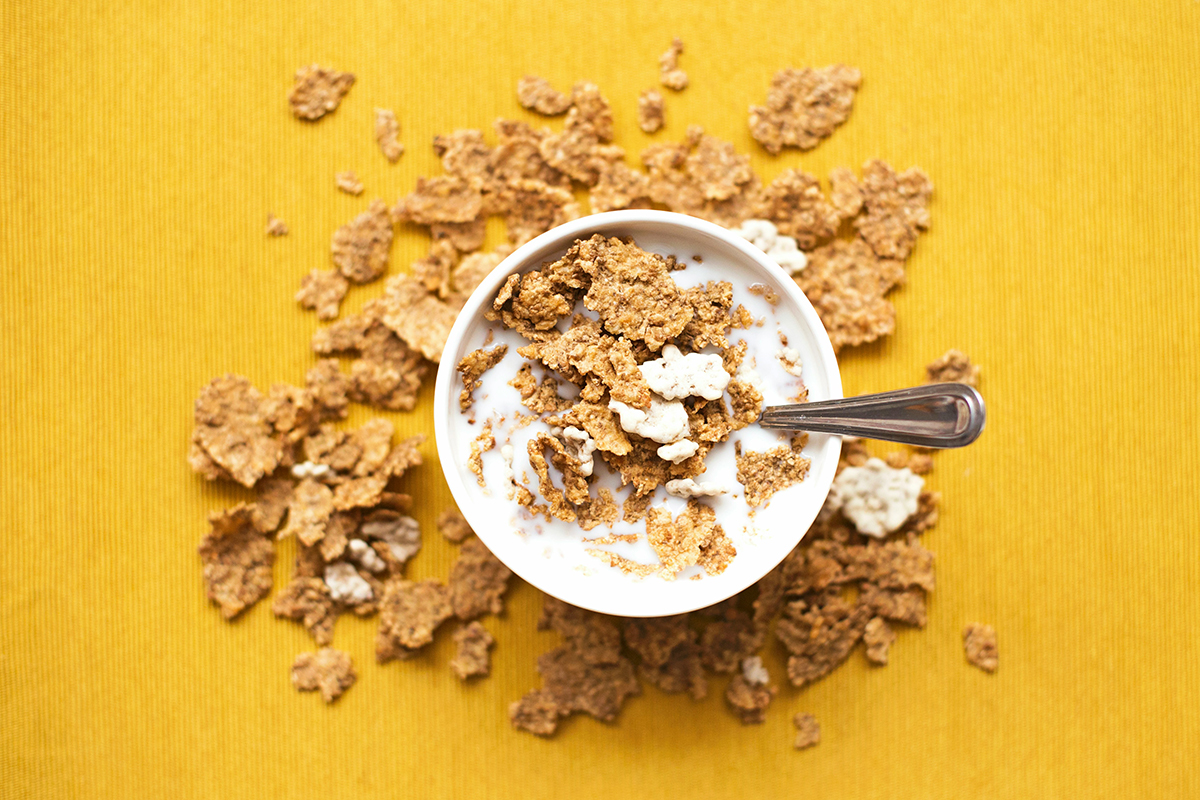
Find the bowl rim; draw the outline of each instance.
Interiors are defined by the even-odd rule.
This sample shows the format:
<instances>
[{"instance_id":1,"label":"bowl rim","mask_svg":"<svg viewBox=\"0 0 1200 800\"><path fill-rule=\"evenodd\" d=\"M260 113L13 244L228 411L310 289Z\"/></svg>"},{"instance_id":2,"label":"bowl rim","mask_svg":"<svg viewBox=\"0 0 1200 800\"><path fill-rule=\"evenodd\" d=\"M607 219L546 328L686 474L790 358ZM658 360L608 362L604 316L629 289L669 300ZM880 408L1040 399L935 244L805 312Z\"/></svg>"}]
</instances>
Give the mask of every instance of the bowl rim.
<instances>
[{"instance_id":1,"label":"bowl rim","mask_svg":"<svg viewBox=\"0 0 1200 800\"><path fill-rule=\"evenodd\" d=\"M434 395L434 437L441 469L457 506L480 540L516 575L542 591L578 607L615 616L647 618L685 613L706 607L738 594L773 570L802 539L816 517L831 486L836 471L841 445L840 437L826 436L806 480L816 482L821 501L795 518L805 523L799 536L777 552L760 574L741 585L728 583L710 599L686 601L668 591L674 582L663 581L663 601L654 608L632 607L617 595L581 592L580 596L563 596L562 586L572 587L580 581L549 585L543 578L544 570L526 568L547 560L520 560L518 549L530 551L505 525L488 525L472 507L472 499L460 469L452 466L462 460L450 449L450 415L458 412L457 367L466 334L508 276L541 264L541 255L567 249L572 241L600 233L615 235L610 229L624 225L651 223L677 228L682 241L715 238L737 250L770 274L795 312L814 335L819 369L828 385L828 400L843 397L839 367L829 336L813 306L788 273L753 244L727 229L697 217L659 210L637 209L606 212L581 217L545 232L514 250L479 283L458 313L438 365Z\"/></svg>"}]
</instances>

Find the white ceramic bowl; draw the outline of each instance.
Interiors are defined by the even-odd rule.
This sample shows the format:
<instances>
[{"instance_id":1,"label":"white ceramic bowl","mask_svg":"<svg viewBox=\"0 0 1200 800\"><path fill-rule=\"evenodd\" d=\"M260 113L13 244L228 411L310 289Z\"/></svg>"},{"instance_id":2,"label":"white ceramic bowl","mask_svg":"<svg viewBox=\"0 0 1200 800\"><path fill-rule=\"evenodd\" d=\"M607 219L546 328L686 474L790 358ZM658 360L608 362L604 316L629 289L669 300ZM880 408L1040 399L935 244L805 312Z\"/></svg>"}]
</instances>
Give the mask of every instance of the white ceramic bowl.
<instances>
[{"instance_id":1,"label":"white ceramic bowl","mask_svg":"<svg viewBox=\"0 0 1200 800\"><path fill-rule=\"evenodd\" d=\"M478 427L464 430L458 400L461 382L455 367L464 355L481 346L484 330L497 325L482 316L509 274L528 271L560 257L576 240L600 233L607 236L632 237L645 250L675 254L683 261L698 253L708 262L727 263L734 268L724 277L735 284L735 302L741 287L757 281L775 289L780 298L775 309L792 346L803 356L803 377L811 401L841 398L842 390L837 362L827 334L815 310L793 280L763 252L726 229L694 217L656 210L626 210L587 216L544 233L511 253L476 289L459 314L442 355L435 388L435 434L438 456L452 494L466 519L486 546L517 575L545 592L574 605L610 615L652 617L683 613L712 605L734 595L761 579L795 547L817 515L833 481L841 445L838 437L813 434L804 452L813 462L805 480L779 494L755 516L760 528L750 540L735 540L738 552L724 573L695 580L664 580L656 576L637 579L598 563L595 570L572 569L547 556L535 538L517 533L509 521L518 511L514 501L511 514L497 513L496 497L479 486L466 463Z\"/></svg>"}]
</instances>

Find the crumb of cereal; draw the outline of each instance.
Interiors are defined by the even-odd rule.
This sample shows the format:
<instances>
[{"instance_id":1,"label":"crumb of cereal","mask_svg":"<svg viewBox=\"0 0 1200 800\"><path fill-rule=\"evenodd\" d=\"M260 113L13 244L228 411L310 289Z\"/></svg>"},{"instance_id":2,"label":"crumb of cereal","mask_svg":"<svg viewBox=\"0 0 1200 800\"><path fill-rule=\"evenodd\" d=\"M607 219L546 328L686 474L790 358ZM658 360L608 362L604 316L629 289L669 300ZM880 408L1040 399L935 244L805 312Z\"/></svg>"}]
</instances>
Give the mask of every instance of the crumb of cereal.
<instances>
[{"instance_id":1,"label":"crumb of cereal","mask_svg":"<svg viewBox=\"0 0 1200 800\"><path fill-rule=\"evenodd\" d=\"M389 109L375 108L374 134L381 151L390 163L395 163L404 152L404 146L399 140L399 124L394 112Z\"/></svg>"},{"instance_id":2,"label":"crumb of cereal","mask_svg":"<svg viewBox=\"0 0 1200 800\"><path fill-rule=\"evenodd\" d=\"M451 569L448 582L454 614L458 619L466 621L487 613L498 614L504 610L503 596L512 572L498 560L478 538L470 538L462 544L458 557Z\"/></svg>"},{"instance_id":3,"label":"crumb of cereal","mask_svg":"<svg viewBox=\"0 0 1200 800\"><path fill-rule=\"evenodd\" d=\"M795 749L800 750L812 747L820 742L820 731L819 722L809 713L797 713L792 720L797 731L794 743Z\"/></svg>"},{"instance_id":4,"label":"crumb of cereal","mask_svg":"<svg viewBox=\"0 0 1200 800\"><path fill-rule=\"evenodd\" d=\"M491 251L480 253L471 253L463 257L451 273L451 286L453 295L465 302L466 299L483 280L489 274L512 252L511 245L504 244Z\"/></svg>"},{"instance_id":5,"label":"crumb of cereal","mask_svg":"<svg viewBox=\"0 0 1200 800\"><path fill-rule=\"evenodd\" d=\"M652 204L650 178L646 173L631 168L621 160L603 161L597 166L596 181L589 191L589 203L592 213L629 208L650 208Z\"/></svg>"},{"instance_id":6,"label":"crumb of cereal","mask_svg":"<svg viewBox=\"0 0 1200 800\"><path fill-rule=\"evenodd\" d=\"M476 475L477 482L482 488L487 485L483 475L482 454L491 450L496 446L496 440L492 430L492 421L489 419L484 422L481 432L471 443L468 464L470 470Z\"/></svg>"},{"instance_id":7,"label":"crumb of cereal","mask_svg":"<svg viewBox=\"0 0 1200 800\"><path fill-rule=\"evenodd\" d=\"M336 173L335 178L335 182L337 189L345 193L355 196L361 195L364 191L364 187L361 181L353 170L349 170Z\"/></svg>"},{"instance_id":8,"label":"crumb of cereal","mask_svg":"<svg viewBox=\"0 0 1200 800\"><path fill-rule=\"evenodd\" d=\"M609 489L601 488L595 498L590 498L576 506L577 519L582 529L588 531L601 524L611 526L616 522L619 515L618 508Z\"/></svg>"},{"instance_id":9,"label":"crumb of cereal","mask_svg":"<svg viewBox=\"0 0 1200 800\"><path fill-rule=\"evenodd\" d=\"M752 618L743 611L733 608L724 613L721 618L710 623L702 633L700 643L702 660L705 666L714 672L725 673L737 672L741 667L742 662L760 648L762 644L764 631L756 626Z\"/></svg>"},{"instance_id":10,"label":"crumb of cereal","mask_svg":"<svg viewBox=\"0 0 1200 800\"><path fill-rule=\"evenodd\" d=\"M725 694L726 704L740 720L743 725L760 724L765 720L766 711L776 693L775 686L753 685L741 674L736 674L729 684Z\"/></svg>"},{"instance_id":11,"label":"crumb of cereal","mask_svg":"<svg viewBox=\"0 0 1200 800\"><path fill-rule=\"evenodd\" d=\"M661 93L653 89L647 89L640 93L637 104L637 112L638 124L642 131L649 133L655 133L663 127L665 102Z\"/></svg>"},{"instance_id":12,"label":"crumb of cereal","mask_svg":"<svg viewBox=\"0 0 1200 800\"><path fill-rule=\"evenodd\" d=\"M871 614L864 605L847 603L837 593L818 596L811 603L804 600L795 600L785 605L783 615L776 626L776 636L791 654L787 663L787 673L792 684L798 687L814 681L830 672L842 663L862 637Z\"/></svg>"},{"instance_id":13,"label":"crumb of cereal","mask_svg":"<svg viewBox=\"0 0 1200 800\"><path fill-rule=\"evenodd\" d=\"M457 313L453 308L430 293L418 279L407 275L399 275L389 279L385 288L381 321L394 332L410 347L418 351L434 364L440 361L441 354Z\"/></svg>"},{"instance_id":14,"label":"crumb of cereal","mask_svg":"<svg viewBox=\"0 0 1200 800\"><path fill-rule=\"evenodd\" d=\"M310 477L303 480L296 486L289 506L288 524L279 534L280 539L294 534L305 546L312 546L322 539L327 521L334 510L334 492L326 485Z\"/></svg>"},{"instance_id":15,"label":"crumb of cereal","mask_svg":"<svg viewBox=\"0 0 1200 800\"><path fill-rule=\"evenodd\" d=\"M580 82L573 87L571 100L573 108L579 112L581 119L593 128L601 141L607 142L613 139L613 119L610 105L596 85L588 82Z\"/></svg>"},{"instance_id":16,"label":"crumb of cereal","mask_svg":"<svg viewBox=\"0 0 1200 800\"><path fill-rule=\"evenodd\" d=\"M282 477L271 477L259 481L256 485L256 502L251 506L252 520L257 530L265 534L276 531L289 507L293 491L293 481Z\"/></svg>"},{"instance_id":17,"label":"crumb of cereal","mask_svg":"<svg viewBox=\"0 0 1200 800\"><path fill-rule=\"evenodd\" d=\"M447 508L439 516L436 522L439 532L449 541L457 544L461 543L473 535L473 531L460 512L453 508Z\"/></svg>"},{"instance_id":18,"label":"crumb of cereal","mask_svg":"<svg viewBox=\"0 0 1200 800\"><path fill-rule=\"evenodd\" d=\"M818 181L815 177L798 169L789 169L781 173L762 190L754 210L754 216L771 221L776 225L778 233L794 239L800 250L809 251L818 245L834 237L837 232L841 218L837 209L826 199Z\"/></svg>"},{"instance_id":19,"label":"crumb of cereal","mask_svg":"<svg viewBox=\"0 0 1200 800\"><path fill-rule=\"evenodd\" d=\"M840 65L825 68L785 69L776 72L771 81L765 106L750 106L750 134L769 152L777 155L786 146L809 150L829 135L849 117L855 94L861 82L860 70Z\"/></svg>"},{"instance_id":20,"label":"crumb of cereal","mask_svg":"<svg viewBox=\"0 0 1200 800\"><path fill-rule=\"evenodd\" d=\"M268 236L277 237L287 235L289 231L286 222L269 212L265 231Z\"/></svg>"},{"instance_id":21,"label":"crumb of cereal","mask_svg":"<svg viewBox=\"0 0 1200 800\"><path fill-rule=\"evenodd\" d=\"M270 405L245 377L229 374L212 380L201 392L195 403L194 412L195 426L192 439L194 446L188 461L208 479L227 476L248 487L252 487L260 478L273 472L283 455L280 442L272 436L272 426L268 418Z\"/></svg>"},{"instance_id":22,"label":"crumb of cereal","mask_svg":"<svg viewBox=\"0 0 1200 800\"><path fill-rule=\"evenodd\" d=\"M967 659L971 664L989 673L994 673L998 666L998 649L996 633L993 626L979 623L969 623L964 629L963 633L964 647Z\"/></svg>"},{"instance_id":23,"label":"crumb of cereal","mask_svg":"<svg viewBox=\"0 0 1200 800\"><path fill-rule=\"evenodd\" d=\"M305 652L297 656L291 669L291 679L294 686L300 691L313 691L319 689L323 700L327 703L332 703L356 682L356 674L349 654L329 647L324 647L315 653Z\"/></svg>"},{"instance_id":24,"label":"crumb of cereal","mask_svg":"<svg viewBox=\"0 0 1200 800\"><path fill-rule=\"evenodd\" d=\"M807 474L811 463L809 459L796 453L787 445L760 452L749 451L742 453L739 443L736 451L737 479L745 488L745 501L752 507L762 506L776 492L803 480Z\"/></svg>"},{"instance_id":25,"label":"crumb of cereal","mask_svg":"<svg viewBox=\"0 0 1200 800\"><path fill-rule=\"evenodd\" d=\"M807 268L793 277L813 304L830 336L834 349L870 342L891 333L895 326L895 309L885 296L893 287L904 281L904 264L898 260L878 257L864 240L860 238L849 242L837 239L809 253Z\"/></svg>"},{"instance_id":26,"label":"crumb of cereal","mask_svg":"<svg viewBox=\"0 0 1200 800\"><path fill-rule=\"evenodd\" d=\"M626 432L620 427L616 414L606 405L584 401L571 405L561 418L563 422L584 429L595 443L598 450L620 456L628 454L633 448Z\"/></svg>"},{"instance_id":27,"label":"crumb of cereal","mask_svg":"<svg viewBox=\"0 0 1200 800\"><path fill-rule=\"evenodd\" d=\"M338 615L337 603L333 600L328 587L323 579L315 577L295 577L273 601L272 610L275 616L300 622L318 645L325 646L331 644L334 625Z\"/></svg>"},{"instance_id":28,"label":"crumb of cereal","mask_svg":"<svg viewBox=\"0 0 1200 800\"><path fill-rule=\"evenodd\" d=\"M266 595L273 585L272 570L275 558L275 550L272 541L254 527L252 508L244 503L233 508L209 515L210 531L201 541L198 551L204 565L203 573L207 596L218 605L225 619L232 619Z\"/></svg>"},{"instance_id":29,"label":"crumb of cereal","mask_svg":"<svg viewBox=\"0 0 1200 800\"><path fill-rule=\"evenodd\" d=\"M483 198L478 189L465 180L453 175L447 175L431 178L419 177L414 191L400 200L392 214L398 220L406 220L417 224L428 225L439 223L468 223L477 219L483 209Z\"/></svg>"},{"instance_id":30,"label":"crumb of cereal","mask_svg":"<svg viewBox=\"0 0 1200 800\"><path fill-rule=\"evenodd\" d=\"M508 182L498 194L499 202L502 206L509 239L516 245L522 244L542 233L581 216L582 212L573 195L569 190L547 184L535 179L521 179Z\"/></svg>"},{"instance_id":31,"label":"crumb of cereal","mask_svg":"<svg viewBox=\"0 0 1200 800\"><path fill-rule=\"evenodd\" d=\"M379 663L411 657L418 650L431 642L436 628L453 615L449 588L437 581L430 578L416 583L400 579L390 579L385 583L382 598L379 605L380 618L376 641L376 656Z\"/></svg>"},{"instance_id":32,"label":"crumb of cereal","mask_svg":"<svg viewBox=\"0 0 1200 800\"><path fill-rule=\"evenodd\" d=\"M565 94L554 89L548 80L540 77L526 75L519 79L517 89L519 103L522 107L546 116L556 116L567 112L572 102L571 98Z\"/></svg>"},{"instance_id":33,"label":"crumb of cereal","mask_svg":"<svg viewBox=\"0 0 1200 800\"><path fill-rule=\"evenodd\" d=\"M316 311L319 320L334 320L338 316L340 303L349 290L349 282L338 271L313 269L310 273L302 277L300 290L295 294L295 299L303 308Z\"/></svg>"},{"instance_id":34,"label":"crumb of cereal","mask_svg":"<svg viewBox=\"0 0 1200 800\"><path fill-rule=\"evenodd\" d=\"M494 638L478 620L459 627L452 636L456 646L456 653L449 663L451 669L459 679L464 680L477 676L487 676L490 672L490 649L494 643Z\"/></svg>"},{"instance_id":35,"label":"crumb of cereal","mask_svg":"<svg viewBox=\"0 0 1200 800\"><path fill-rule=\"evenodd\" d=\"M650 503L653 498L651 494L638 494L634 491L625 501L622 506L622 521L628 523L638 522L645 517Z\"/></svg>"},{"instance_id":36,"label":"crumb of cereal","mask_svg":"<svg viewBox=\"0 0 1200 800\"><path fill-rule=\"evenodd\" d=\"M362 284L376 280L386 271L393 234L391 218L384 201L375 199L366 210L335 231L331 245L332 258L339 271L352 283Z\"/></svg>"},{"instance_id":37,"label":"crumb of cereal","mask_svg":"<svg viewBox=\"0 0 1200 800\"><path fill-rule=\"evenodd\" d=\"M873 617L868 622L864 630L863 639L866 646L866 656L873 664L884 665L888 664L888 653L890 646L897 640L897 635L882 617Z\"/></svg>"},{"instance_id":38,"label":"crumb of cereal","mask_svg":"<svg viewBox=\"0 0 1200 800\"><path fill-rule=\"evenodd\" d=\"M532 365L527 361L518 371L516 376L507 384L517 389L521 397L521 403L536 414L563 411L572 406L572 402L558 395L559 381L552 375L548 373L544 375L540 384L532 372Z\"/></svg>"},{"instance_id":39,"label":"crumb of cereal","mask_svg":"<svg viewBox=\"0 0 1200 800\"><path fill-rule=\"evenodd\" d=\"M863 193L852 170L845 167L837 167L831 171L829 176L830 190L830 201L842 220L851 219L858 215L863 205Z\"/></svg>"},{"instance_id":40,"label":"crumb of cereal","mask_svg":"<svg viewBox=\"0 0 1200 800\"><path fill-rule=\"evenodd\" d=\"M459 399L460 409L464 412L470 408L474 401L473 392L482 385L481 376L504 358L508 351L508 345L500 344L490 350L479 349L463 357L458 364L456 369L460 373L463 384Z\"/></svg>"},{"instance_id":41,"label":"crumb of cereal","mask_svg":"<svg viewBox=\"0 0 1200 800\"><path fill-rule=\"evenodd\" d=\"M355 82L355 76L350 73L345 73L312 64L298 69L295 76L295 83L289 95L289 101L294 115L301 120L314 121L335 110Z\"/></svg>"},{"instance_id":42,"label":"crumb of cereal","mask_svg":"<svg viewBox=\"0 0 1200 800\"><path fill-rule=\"evenodd\" d=\"M528 444L527 449L530 462L538 477L540 494L549 504L549 513L566 522L576 522L577 514L573 506L578 503L586 502L589 496L587 481L581 470L581 462L566 450L565 446L558 438L539 432ZM562 473L564 489L560 490L553 484L544 452L548 446L553 452L551 461Z\"/></svg>"},{"instance_id":43,"label":"crumb of cereal","mask_svg":"<svg viewBox=\"0 0 1200 800\"><path fill-rule=\"evenodd\" d=\"M956 349L950 349L941 357L926 367L927 383L951 382L964 383L973 387L978 387L980 367L971 363L969 357Z\"/></svg>"},{"instance_id":44,"label":"crumb of cereal","mask_svg":"<svg viewBox=\"0 0 1200 800\"><path fill-rule=\"evenodd\" d=\"M672 39L669 49L660 56L659 61L660 83L669 88L676 91L681 91L688 86L689 80L686 72L678 67L679 56L683 53L684 45L679 36Z\"/></svg>"},{"instance_id":45,"label":"crumb of cereal","mask_svg":"<svg viewBox=\"0 0 1200 800\"><path fill-rule=\"evenodd\" d=\"M853 223L863 238L880 258L904 260L910 254L918 235L930 226L930 217L927 206L933 191L932 182L923 171L915 167L898 174L885 162L874 158L864 164L860 186L863 199L862 213Z\"/></svg>"},{"instance_id":46,"label":"crumb of cereal","mask_svg":"<svg viewBox=\"0 0 1200 800\"><path fill-rule=\"evenodd\" d=\"M687 692L697 701L707 696L707 681L701 660L696 631L688 625L688 614L671 617L627 620L623 634L627 646L640 657L639 676L667 693Z\"/></svg>"}]
</instances>

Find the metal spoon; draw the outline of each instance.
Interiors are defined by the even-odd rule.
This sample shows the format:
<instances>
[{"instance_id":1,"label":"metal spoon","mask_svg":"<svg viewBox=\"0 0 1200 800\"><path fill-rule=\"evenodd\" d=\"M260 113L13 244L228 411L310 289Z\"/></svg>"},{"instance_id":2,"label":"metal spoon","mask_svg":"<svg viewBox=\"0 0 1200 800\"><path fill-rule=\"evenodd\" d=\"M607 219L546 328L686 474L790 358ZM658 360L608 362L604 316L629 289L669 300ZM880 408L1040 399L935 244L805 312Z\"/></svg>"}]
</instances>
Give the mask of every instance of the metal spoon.
<instances>
[{"instance_id":1,"label":"metal spoon","mask_svg":"<svg viewBox=\"0 0 1200 800\"><path fill-rule=\"evenodd\" d=\"M985 409L983 399L973 387L957 383L940 383L894 391L835 400L769 407L764 410L759 423L763 428L818 432L896 442L931 448L954 448L968 445L979 436L985 425Z\"/></svg>"}]
</instances>

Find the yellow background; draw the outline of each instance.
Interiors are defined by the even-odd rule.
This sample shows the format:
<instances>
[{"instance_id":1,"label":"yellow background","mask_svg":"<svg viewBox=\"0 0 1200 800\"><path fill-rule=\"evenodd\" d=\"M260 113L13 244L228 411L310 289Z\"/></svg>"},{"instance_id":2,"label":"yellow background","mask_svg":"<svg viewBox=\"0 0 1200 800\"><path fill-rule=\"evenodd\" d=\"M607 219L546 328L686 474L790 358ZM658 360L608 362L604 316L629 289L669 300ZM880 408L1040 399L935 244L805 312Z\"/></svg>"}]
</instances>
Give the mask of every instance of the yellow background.
<instances>
[{"instance_id":1,"label":"yellow background","mask_svg":"<svg viewBox=\"0 0 1200 800\"><path fill-rule=\"evenodd\" d=\"M1200 367L1200 1L1003 2L552 2L100 3L4 1L0 34L0 210L2 266L0 641L0 797L516 797L1186 797L1200 793L1200 574L1197 399ZM861 655L802 693L784 686L762 727L742 727L722 708L723 679L700 704L648 688L612 726L574 717L551 742L509 730L506 705L538 682L533 661L556 637L534 630L538 593L516 586L504 618L485 620L498 638L492 678L464 687L448 672L448 634L422 659L380 667L372 660L373 622L342 619L334 643L354 654L361 680L332 708L290 687L288 666L311 643L298 625L273 619L265 602L231 626L204 599L195 549L208 513L246 495L199 479L184 464L194 396L214 374L239 371L260 386L303 379L316 320L290 300L302 273L328 265L329 234L378 195L390 202L438 167L428 144L434 134L516 115L515 80L524 73L597 82L616 107L619 142L634 154L651 140L634 127L635 95L656 81L656 59L674 33L684 37L691 88L667 95L667 138L696 122L750 154L764 178L797 164L819 175L875 156L926 169L936 185L932 227L911 258L894 337L843 357L848 394L917 383L925 363L955 345L983 364L990 428L973 448L941 455L930 483L945 495L942 522L925 543L938 554L938 585L925 631L902 631L888 668L871 669ZM865 76L850 121L814 152L769 158L749 140L745 112L780 66L856 64ZM294 69L315 60L359 76L341 110L312 126L292 119L285 101ZM430 445L426 465L407 478L428 537L409 574L445 577L454 551L432 531L432 518L450 501ZM972 619L997 625L1002 665L994 677L964 665L959 631ZM371 130L374 105L396 108L408 152L393 167L378 153ZM822 744L794 753L790 716L803 709L821 720ZM432 428L428 386L417 413L393 416L403 433ZM392 249L397 270L422 253L422 236L406 230ZM334 191L333 172L355 168L368 188L360 199ZM283 216L293 233L279 240L262 235L268 210ZM355 289L345 308L356 310L378 287ZM277 585L290 570L291 545L280 551ZM780 653L768 649L768 665L782 678Z\"/></svg>"}]
</instances>

